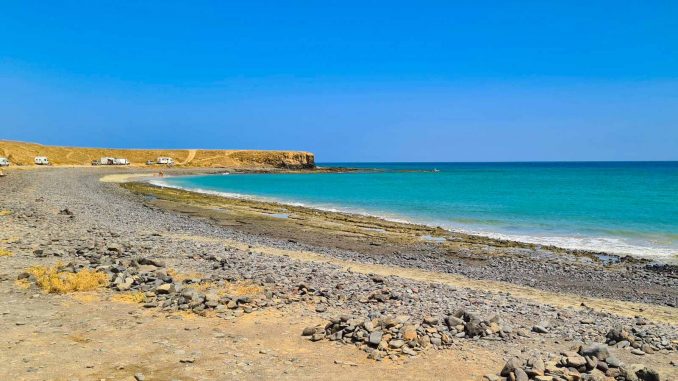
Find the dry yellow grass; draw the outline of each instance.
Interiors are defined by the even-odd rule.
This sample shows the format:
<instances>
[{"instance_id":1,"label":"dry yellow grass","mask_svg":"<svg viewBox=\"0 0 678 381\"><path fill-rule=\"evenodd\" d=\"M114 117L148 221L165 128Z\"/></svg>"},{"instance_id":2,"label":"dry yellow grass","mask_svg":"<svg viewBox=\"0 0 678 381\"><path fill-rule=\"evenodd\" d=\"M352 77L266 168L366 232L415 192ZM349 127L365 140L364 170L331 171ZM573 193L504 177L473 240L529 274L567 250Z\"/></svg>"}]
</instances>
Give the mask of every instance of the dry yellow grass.
<instances>
[{"instance_id":1,"label":"dry yellow grass","mask_svg":"<svg viewBox=\"0 0 678 381\"><path fill-rule=\"evenodd\" d=\"M20 279L15 281L15 285L19 288L23 289L27 289L29 288L31 284L30 283L27 279Z\"/></svg>"},{"instance_id":2,"label":"dry yellow grass","mask_svg":"<svg viewBox=\"0 0 678 381\"><path fill-rule=\"evenodd\" d=\"M185 311L176 311L171 313L171 316L179 317L183 320L188 319L196 319L198 315L193 312L189 310Z\"/></svg>"},{"instance_id":3,"label":"dry yellow grass","mask_svg":"<svg viewBox=\"0 0 678 381\"><path fill-rule=\"evenodd\" d=\"M204 282L197 284L192 284L188 286L187 287L187 288L191 288L196 290L198 291L205 292L211 289L213 289L217 287L213 282L209 281L205 282Z\"/></svg>"},{"instance_id":4,"label":"dry yellow grass","mask_svg":"<svg viewBox=\"0 0 678 381\"><path fill-rule=\"evenodd\" d=\"M0 140L0 156L7 157L14 165L34 165L34 156L47 156L51 163L55 165L90 165L93 160L98 160L102 157L116 157L128 159L132 165L144 165L147 160L155 160L162 156L172 157L177 165L195 167L263 168L308 167L314 166L314 156L310 153L298 151L263 151L241 150L202 150L122 149L91 148L48 146L32 143Z\"/></svg>"},{"instance_id":5,"label":"dry yellow grass","mask_svg":"<svg viewBox=\"0 0 678 381\"><path fill-rule=\"evenodd\" d=\"M82 334L77 333L69 336L69 338L73 341L77 343L83 344L88 343L92 341L91 339L86 337Z\"/></svg>"},{"instance_id":6,"label":"dry yellow grass","mask_svg":"<svg viewBox=\"0 0 678 381\"><path fill-rule=\"evenodd\" d=\"M57 293L61 294L65 293L83 291L90 291L100 288L108 283L108 276L103 273L84 269L77 273L73 273L61 271L63 266L60 263L52 267L38 266L29 268L27 272L35 277L37 286L47 293Z\"/></svg>"},{"instance_id":7,"label":"dry yellow grass","mask_svg":"<svg viewBox=\"0 0 678 381\"><path fill-rule=\"evenodd\" d=\"M196 272L188 273L181 273L177 271L177 270L173 268L169 268L166 273L171 277L177 282L181 282L188 279L202 278L204 275L201 273Z\"/></svg>"},{"instance_id":8,"label":"dry yellow grass","mask_svg":"<svg viewBox=\"0 0 678 381\"><path fill-rule=\"evenodd\" d=\"M264 292L264 288L259 285L253 283L249 283L245 282L246 283L240 283L230 284L226 285L225 289L228 294L238 296L253 296L261 294Z\"/></svg>"},{"instance_id":9,"label":"dry yellow grass","mask_svg":"<svg viewBox=\"0 0 678 381\"><path fill-rule=\"evenodd\" d=\"M4 210L0 210L0 216L5 216L13 214L11 210L7 210L3 209Z\"/></svg>"},{"instance_id":10,"label":"dry yellow grass","mask_svg":"<svg viewBox=\"0 0 678 381\"><path fill-rule=\"evenodd\" d=\"M6 249L2 248L0 248L0 257L7 257L15 255L10 251Z\"/></svg>"},{"instance_id":11,"label":"dry yellow grass","mask_svg":"<svg viewBox=\"0 0 678 381\"><path fill-rule=\"evenodd\" d=\"M213 292L220 296L230 295L233 296L250 296L250 297L262 294L264 292L264 288L252 282L245 282L227 283L223 285L214 284L216 283L210 281L197 284L193 284L186 287L191 288L203 292Z\"/></svg>"},{"instance_id":12,"label":"dry yellow grass","mask_svg":"<svg viewBox=\"0 0 678 381\"><path fill-rule=\"evenodd\" d=\"M146 298L143 292L131 292L127 293L116 294L110 297L112 301L123 303L127 303L136 304L145 302Z\"/></svg>"},{"instance_id":13,"label":"dry yellow grass","mask_svg":"<svg viewBox=\"0 0 678 381\"><path fill-rule=\"evenodd\" d=\"M101 301L101 298L99 293L95 291L91 292L86 292L76 293L72 294L71 298L81 303L93 303Z\"/></svg>"}]
</instances>

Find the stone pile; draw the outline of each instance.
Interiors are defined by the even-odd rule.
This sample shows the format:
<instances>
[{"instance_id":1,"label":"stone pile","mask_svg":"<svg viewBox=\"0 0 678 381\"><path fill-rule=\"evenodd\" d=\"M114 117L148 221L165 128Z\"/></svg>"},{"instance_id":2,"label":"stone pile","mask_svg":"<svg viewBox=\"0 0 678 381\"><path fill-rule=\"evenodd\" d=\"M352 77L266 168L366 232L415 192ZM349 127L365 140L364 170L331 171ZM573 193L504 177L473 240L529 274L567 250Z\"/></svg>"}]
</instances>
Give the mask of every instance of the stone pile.
<instances>
[{"instance_id":1,"label":"stone pile","mask_svg":"<svg viewBox=\"0 0 678 381\"><path fill-rule=\"evenodd\" d=\"M626 348L636 355L640 355L651 354L657 351L664 350L668 350L673 351L678 350L678 342L670 340L669 338L655 334L652 330L645 330L634 327L629 329L619 326L608 331L606 335L607 344L619 348ZM641 318L636 318L636 326L643 326L648 324L646 320Z\"/></svg>"},{"instance_id":2,"label":"stone pile","mask_svg":"<svg viewBox=\"0 0 678 381\"><path fill-rule=\"evenodd\" d=\"M380 360L386 357L395 360L402 356L415 356L420 352L429 348L438 349L449 348L453 346L456 340L467 338L477 338L481 337L487 340L497 340L508 339L512 337L511 329L507 327L502 327L501 322L496 316L490 319L482 319L476 315L464 310L459 310L441 319L434 317L427 317L420 321L415 322L408 316L384 317L377 313L371 313L367 318L353 317L347 315L332 319L325 326L308 327L302 332L302 336L310 336L311 341L327 340L341 342L347 344L353 344L368 353L371 359Z\"/></svg>"},{"instance_id":3,"label":"stone pile","mask_svg":"<svg viewBox=\"0 0 678 381\"><path fill-rule=\"evenodd\" d=\"M235 317L267 307L285 305L289 301L278 292L264 289L257 296L233 295L226 294L224 290L228 282L222 279L202 278L191 278L178 281L172 277L164 267L162 262L143 258L117 261L115 265L105 268L111 273L111 288L120 291L134 291L143 292L145 299L144 307L149 308L157 307L166 312L185 311L190 311L197 314L204 314L208 311L215 311L219 317ZM104 270L100 265L97 270Z\"/></svg>"},{"instance_id":4,"label":"stone pile","mask_svg":"<svg viewBox=\"0 0 678 381\"><path fill-rule=\"evenodd\" d=\"M594 344L586 347L581 346L575 351L562 351L559 356L546 362L540 357L534 356L524 360L517 358L510 359L505 365L498 376L492 375L485 376L485 380L494 381L527 381L531 380L542 381L575 381L580 380L603 381L661 381L657 372L642 365L636 364L627 366L610 353L607 345L601 344Z\"/></svg>"}]
</instances>

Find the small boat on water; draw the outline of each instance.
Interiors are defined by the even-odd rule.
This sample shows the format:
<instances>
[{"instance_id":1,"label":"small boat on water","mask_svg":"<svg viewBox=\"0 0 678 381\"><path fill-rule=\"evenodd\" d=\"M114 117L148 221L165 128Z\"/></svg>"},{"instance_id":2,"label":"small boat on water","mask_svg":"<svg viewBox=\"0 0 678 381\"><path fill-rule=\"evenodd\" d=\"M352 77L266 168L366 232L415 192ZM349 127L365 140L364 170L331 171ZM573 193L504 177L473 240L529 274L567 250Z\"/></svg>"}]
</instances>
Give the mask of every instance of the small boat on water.
<instances>
[{"instance_id":1,"label":"small boat on water","mask_svg":"<svg viewBox=\"0 0 678 381\"><path fill-rule=\"evenodd\" d=\"M439 172L441 171L436 168L435 168L431 171L435 173Z\"/></svg>"}]
</instances>

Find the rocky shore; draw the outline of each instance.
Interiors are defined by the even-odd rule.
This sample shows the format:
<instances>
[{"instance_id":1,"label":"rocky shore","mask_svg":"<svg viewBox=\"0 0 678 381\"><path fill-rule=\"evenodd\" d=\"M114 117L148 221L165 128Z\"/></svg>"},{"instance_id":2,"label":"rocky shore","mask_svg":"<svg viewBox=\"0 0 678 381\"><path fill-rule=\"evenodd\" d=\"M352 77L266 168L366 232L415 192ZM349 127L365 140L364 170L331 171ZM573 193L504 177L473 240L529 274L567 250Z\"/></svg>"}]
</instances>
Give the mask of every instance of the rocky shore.
<instances>
[{"instance_id":1,"label":"rocky shore","mask_svg":"<svg viewBox=\"0 0 678 381\"><path fill-rule=\"evenodd\" d=\"M0 181L3 189L0 246L13 255L0 258L2 292L14 298L37 296L44 278L34 267L46 266L57 274L106 274L99 291L111 299L135 300L135 308L164 318L191 315L199 319L233 322L264 318L274 311L283 317L314 320L294 333L304 345L321 348L323 355L353 353L348 360L334 358L333 365L344 368L378 369L386 363L399 367L399 378L420 379L422 369L440 367L432 362L461 355L476 358L456 373L465 379L512 380L669 380L678 378L678 278L675 268L646 262L606 258L554 249L507 244L465 236L446 237L445 243L408 239L420 229L359 220L360 227L400 233L359 235L347 228L328 230L328 218L336 225L337 216L324 215L306 219L307 210L287 210L298 219L271 219L269 206L257 205L261 217L241 203L218 205L188 200L98 181L102 173L93 169L19 171ZM201 356L181 355L173 379L229 379L236 375L217 376L200 367ZM20 363L9 361L0 367L2 378L43 379L40 368L28 370ZM2 328L15 329L19 320L11 320L17 312L4 305ZM300 367L288 370L290 379L317 375L318 369ZM109 371L113 374L153 380L152 374ZM262 372L267 360L251 360ZM447 369L430 378L446 379ZM341 217L347 225L357 226L349 217ZM109 308L116 308L112 301L99 301ZM351 371L329 378L347 378ZM284 367L273 360L268 368ZM372 378L392 378L382 372ZM208 372L191 375L186 369ZM267 373L249 373L267 378Z\"/></svg>"}]
</instances>

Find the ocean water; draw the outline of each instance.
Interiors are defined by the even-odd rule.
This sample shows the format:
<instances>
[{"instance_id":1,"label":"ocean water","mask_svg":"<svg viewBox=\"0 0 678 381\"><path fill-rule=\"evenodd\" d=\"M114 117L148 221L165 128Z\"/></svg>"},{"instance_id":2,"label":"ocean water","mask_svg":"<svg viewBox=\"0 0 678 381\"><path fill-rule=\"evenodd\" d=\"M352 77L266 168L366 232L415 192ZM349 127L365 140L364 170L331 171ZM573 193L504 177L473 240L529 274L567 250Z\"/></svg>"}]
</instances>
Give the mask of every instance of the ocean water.
<instances>
[{"instance_id":1,"label":"ocean water","mask_svg":"<svg viewBox=\"0 0 678 381\"><path fill-rule=\"evenodd\" d=\"M678 162L578 162L574 163L337 163L320 165L362 168L359 172L312 174L241 174L173 177L154 181L161 185L233 196L245 196L327 209L368 214L398 220L429 224L447 229L527 242L565 247L653 257L660 260L674 261L678 259Z\"/></svg>"}]
</instances>

